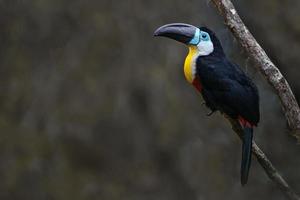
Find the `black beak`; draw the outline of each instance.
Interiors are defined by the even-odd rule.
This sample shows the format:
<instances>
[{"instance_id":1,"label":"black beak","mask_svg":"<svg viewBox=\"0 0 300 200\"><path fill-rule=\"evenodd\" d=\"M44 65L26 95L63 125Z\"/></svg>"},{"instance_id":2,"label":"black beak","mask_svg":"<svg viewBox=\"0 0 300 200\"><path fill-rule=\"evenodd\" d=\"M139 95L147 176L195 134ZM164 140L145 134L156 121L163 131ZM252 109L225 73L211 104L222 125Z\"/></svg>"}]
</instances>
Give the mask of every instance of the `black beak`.
<instances>
[{"instance_id":1,"label":"black beak","mask_svg":"<svg viewBox=\"0 0 300 200\"><path fill-rule=\"evenodd\" d=\"M181 23L173 23L171 24L167 24L158 28L154 33L154 36L161 36L170 38L183 43L186 44L188 44L194 37L197 27L196 27L192 25Z\"/></svg>"}]
</instances>

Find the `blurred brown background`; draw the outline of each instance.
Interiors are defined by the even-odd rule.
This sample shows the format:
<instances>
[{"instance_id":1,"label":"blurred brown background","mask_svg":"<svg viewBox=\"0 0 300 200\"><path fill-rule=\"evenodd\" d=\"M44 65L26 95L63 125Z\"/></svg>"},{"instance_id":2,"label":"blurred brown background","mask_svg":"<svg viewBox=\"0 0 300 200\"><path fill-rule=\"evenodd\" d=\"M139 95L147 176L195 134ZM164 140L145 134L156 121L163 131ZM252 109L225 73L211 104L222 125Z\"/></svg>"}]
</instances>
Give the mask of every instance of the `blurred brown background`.
<instances>
[{"instance_id":1,"label":"blurred brown background","mask_svg":"<svg viewBox=\"0 0 300 200\"><path fill-rule=\"evenodd\" d=\"M241 148L240 142L228 123L219 113L206 118L207 109L201 105L203 99L184 79L182 67L187 50L183 45L166 39L153 38L153 31L164 23L183 22L212 28L220 38L228 56L243 67L258 85L261 98L261 122L255 132L255 139L294 189L300 193L300 149L295 140L289 136L285 120L277 97L226 28L222 20L209 0L157 0L147 1L129 0L125 1L93 0L82 1L78 0L1 0L0 5L0 91L0 199L47 200L66 199L79 200L83 199L94 200L154 200L273 199L277 200L286 198L269 179L254 158L248 184L242 188L239 179ZM299 68L300 64L300 1L258 0L249 1L241 0L234 2L241 16L251 31L288 80L299 102L300 98Z\"/></svg>"}]
</instances>

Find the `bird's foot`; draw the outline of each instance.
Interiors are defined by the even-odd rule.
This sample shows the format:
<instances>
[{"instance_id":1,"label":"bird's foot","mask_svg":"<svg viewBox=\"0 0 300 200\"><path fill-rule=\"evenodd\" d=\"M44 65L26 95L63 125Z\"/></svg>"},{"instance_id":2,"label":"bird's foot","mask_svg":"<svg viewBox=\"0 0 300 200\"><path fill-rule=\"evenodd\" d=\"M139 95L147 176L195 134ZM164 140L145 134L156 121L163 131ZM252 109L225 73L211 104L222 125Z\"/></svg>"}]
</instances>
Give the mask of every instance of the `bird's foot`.
<instances>
[{"instance_id":1,"label":"bird's foot","mask_svg":"<svg viewBox=\"0 0 300 200\"><path fill-rule=\"evenodd\" d=\"M210 111L212 112L207 113L206 116L210 116L216 111L212 110Z\"/></svg>"}]
</instances>

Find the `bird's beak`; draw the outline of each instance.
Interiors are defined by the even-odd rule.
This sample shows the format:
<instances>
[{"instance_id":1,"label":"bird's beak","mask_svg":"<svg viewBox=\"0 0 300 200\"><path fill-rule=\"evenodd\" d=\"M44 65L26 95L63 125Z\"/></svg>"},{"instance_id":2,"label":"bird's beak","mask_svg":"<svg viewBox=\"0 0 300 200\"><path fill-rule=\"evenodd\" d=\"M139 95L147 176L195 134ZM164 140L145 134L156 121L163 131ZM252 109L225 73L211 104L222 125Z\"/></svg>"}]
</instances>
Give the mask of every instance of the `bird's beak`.
<instances>
[{"instance_id":1,"label":"bird's beak","mask_svg":"<svg viewBox=\"0 0 300 200\"><path fill-rule=\"evenodd\" d=\"M170 38L183 43L185 44L189 44L193 39L198 28L192 25L181 23L174 23L170 24L167 24L158 28L154 33L154 36L161 36Z\"/></svg>"}]
</instances>

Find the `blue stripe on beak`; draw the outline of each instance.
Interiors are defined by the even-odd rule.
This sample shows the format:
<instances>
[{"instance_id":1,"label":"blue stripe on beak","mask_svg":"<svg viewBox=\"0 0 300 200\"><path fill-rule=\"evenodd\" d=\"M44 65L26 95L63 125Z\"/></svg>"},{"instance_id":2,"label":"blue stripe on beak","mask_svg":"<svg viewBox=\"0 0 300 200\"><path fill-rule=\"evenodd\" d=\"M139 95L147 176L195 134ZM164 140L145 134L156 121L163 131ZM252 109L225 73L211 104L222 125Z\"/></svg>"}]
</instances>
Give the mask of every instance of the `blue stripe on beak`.
<instances>
[{"instance_id":1,"label":"blue stripe on beak","mask_svg":"<svg viewBox=\"0 0 300 200\"><path fill-rule=\"evenodd\" d=\"M197 28L195 34L193 38L189 43L189 44L196 45L200 42L200 30L201 29Z\"/></svg>"}]
</instances>

